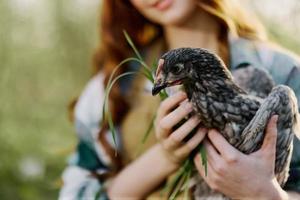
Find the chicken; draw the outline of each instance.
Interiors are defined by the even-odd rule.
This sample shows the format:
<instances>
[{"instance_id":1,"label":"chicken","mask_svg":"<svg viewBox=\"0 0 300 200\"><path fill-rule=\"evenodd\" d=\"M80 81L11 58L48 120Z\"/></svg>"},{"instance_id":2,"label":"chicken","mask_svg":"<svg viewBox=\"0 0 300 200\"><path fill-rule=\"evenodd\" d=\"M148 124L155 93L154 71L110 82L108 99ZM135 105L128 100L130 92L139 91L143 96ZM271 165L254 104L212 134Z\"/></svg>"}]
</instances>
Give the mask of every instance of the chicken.
<instances>
[{"instance_id":1,"label":"chicken","mask_svg":"<svg viewBox=\"0 0 300 200\"><path fill-rule=\"evenodd\" d=\"M180 48L169 51L162 56L159 62L155 77L155 82L151 94L156 95L164 88L176 85L182 85L187 95L190 102L192 102L194 111L198 116L205 127L217 129L229 143L239 150L244 153L249 154L257 150L261 147L264 137L264 130L271 116L275 114L279 116L277 124L278 134L277 138L276 151L275 170L276 178L282 187L287 182L290 161L291 157L294 134L297 132L298 112L297 100L293 90L287 86L279 85L259 96L266 97L265 99L249 94L235 83L230 72L220 58L214 54L204 49L198 48ZM243 77L238 80L240 84L251 85L251 77L250 82L244 81ZM248 68L253 71L254 79L257 79L255 70ZM245 71L241 72L236 77L241 77ZM204 189L203 183L199 183ZM267 97L267 93L271 92Z\"/></svg>"}]
</instances>

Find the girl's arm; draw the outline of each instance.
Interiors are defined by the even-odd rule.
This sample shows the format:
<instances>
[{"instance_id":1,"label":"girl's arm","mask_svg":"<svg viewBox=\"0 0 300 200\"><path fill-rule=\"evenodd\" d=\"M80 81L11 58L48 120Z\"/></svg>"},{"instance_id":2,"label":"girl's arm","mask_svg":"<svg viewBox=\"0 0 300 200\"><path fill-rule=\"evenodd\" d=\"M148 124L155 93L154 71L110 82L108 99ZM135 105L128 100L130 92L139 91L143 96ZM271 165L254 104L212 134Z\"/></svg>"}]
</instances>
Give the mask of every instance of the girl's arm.
<instances>
[{"instance_id":1,"label":"girl's arm","mask_svg":"<svg viewBox=\"0 0 300 200\"><path fill-rule=\"evenodd\" d=\"M156 136L160 142L151 148L139 158L123 169L116 177L108 189L108 196L112 199L128 198L133 199L142 199L161 184L170 174L180 167L181 162L189 155L192 150L198 146L205 136L207 130L202 128L198 130L194 136L185 143L182 143L183 140L200 122L197 117L192 117L189 119L173 132L172 128L188 115L192 110L192 105L187 102L183 102L186 98L186 94L182 92L178 92L178 93L166 99L161 105L157 112L157 116L155 124L155 130Z\"/></svg>"},{"instance_id":2,"label":"girl's arm","mask_svg":"<svg viewBox=\"0 0 300 200\"><path fill-rule=\"evenodd\" d=\"M112 199L128 198L133 199L141 199L144 197L157 187L166 177L177 169L178 169L178 165L172 162L166 157L160 144L157 144L151 148L139 158L133 162L122 171L118 175L113 181L112 185L108 188L108 196Z\"/></svg>"}]
</instances>

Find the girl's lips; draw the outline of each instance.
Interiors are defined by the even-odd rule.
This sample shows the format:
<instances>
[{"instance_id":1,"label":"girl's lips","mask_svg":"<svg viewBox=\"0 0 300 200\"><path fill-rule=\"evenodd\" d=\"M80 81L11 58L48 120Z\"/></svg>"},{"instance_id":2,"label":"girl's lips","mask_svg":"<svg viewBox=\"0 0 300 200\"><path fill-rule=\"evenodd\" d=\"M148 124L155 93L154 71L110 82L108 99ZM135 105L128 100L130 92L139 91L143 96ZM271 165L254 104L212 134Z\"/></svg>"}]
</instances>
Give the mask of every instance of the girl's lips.
<instances>
[{"instance_id":1,"label":"girl's lips","mask_svg":"<svg viewBox=\"0 0 300 200\"><path fill-rule=\"evenodd\" d=\"M165 10L170 7L173 2L173 0L159 0L158 2L153 5L153 7L155 7L157 9L161 11Z\"/></svg>"}]
</instances>

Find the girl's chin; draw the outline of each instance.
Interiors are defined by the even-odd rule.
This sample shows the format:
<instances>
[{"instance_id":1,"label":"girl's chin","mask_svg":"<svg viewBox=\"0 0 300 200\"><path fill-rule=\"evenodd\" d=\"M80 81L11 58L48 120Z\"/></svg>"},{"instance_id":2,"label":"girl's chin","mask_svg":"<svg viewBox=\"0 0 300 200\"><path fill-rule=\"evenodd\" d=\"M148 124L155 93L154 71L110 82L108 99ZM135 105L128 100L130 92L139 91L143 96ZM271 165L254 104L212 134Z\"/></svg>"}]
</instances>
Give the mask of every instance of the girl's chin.
<instances>
[{"instance_id":1,"label":"girl's chin","mask_svg":"<svg viewBox=\"0 0 300 200\"><path fill-rule=\"evenodd\" d=\"M178 26L182 25L188 20L189 16L190 15L186 15L182 16L181 14L181 16L175 13L174 15L170 15L160 19L159 18L160 22L157 22L163 26Z\"/></svg>"},{"instance_id":2,"label":"girl's chin","mask_svg":"<svg viewBox=\"0 0 300 200\"><path fill-rule=\"evenodd\" d=\"M151 17L155 23L157 23L163 26L168 26L183 25L193 14L196 9L195 10L192 8L191 7L186 9L179 9L175 7L172 7L162 12L157 12L156 14Z\"/></svg>"}]
</instances>

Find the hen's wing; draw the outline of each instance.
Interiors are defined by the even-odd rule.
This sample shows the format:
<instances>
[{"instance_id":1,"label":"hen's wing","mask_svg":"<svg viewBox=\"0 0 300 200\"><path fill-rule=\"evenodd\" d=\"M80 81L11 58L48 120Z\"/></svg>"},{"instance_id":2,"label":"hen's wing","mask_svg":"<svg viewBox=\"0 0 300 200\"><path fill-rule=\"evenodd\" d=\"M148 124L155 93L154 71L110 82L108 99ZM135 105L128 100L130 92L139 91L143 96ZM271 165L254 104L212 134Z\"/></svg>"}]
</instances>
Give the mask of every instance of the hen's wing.
<instances>
[{"instance_id":1,"label":"hen's wing","mask_svg":"<svg viewBox=\"0 0 300 200\"><path fill-rule=\"evenodd\" d=\"M290 158L292 150L292 142L297 122L296 118L298 113L297 100L293 91L287 86L279 85L273 89L269 96L265 99L257 112L246 128L243 130L241 137L243 138L241 144L238 145L238 149L243 152L248 154L255 151L260 148L264 137L264 131L267 124L272 115L276 114L279 115L277 126L278 133L277 138L276 150L275 173L277 177L280 184L282 185L286 182L288 175L288 170L290 162Z\"/></svg>"},{"instance_id":2,"label":"hen's wing","mask_svg":"<svg viewBox=\"0 0 300 200\"><path fill-rule=\"evenodd\" d=\"M234 82L249 94L258 97L262 98L266 98L271 91L275 84L271 76L265 71L261 69L255 67L251 65L244 65L239 68L233 71L232 74L234 78Z\"/></svg>"}]
</instances>

